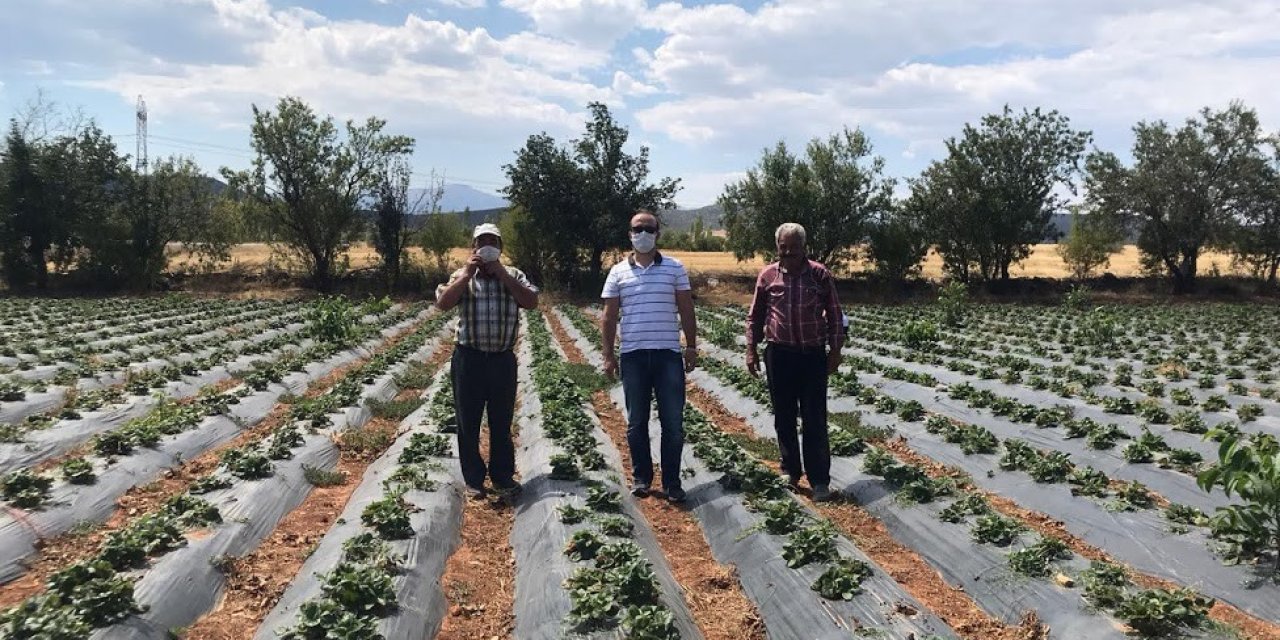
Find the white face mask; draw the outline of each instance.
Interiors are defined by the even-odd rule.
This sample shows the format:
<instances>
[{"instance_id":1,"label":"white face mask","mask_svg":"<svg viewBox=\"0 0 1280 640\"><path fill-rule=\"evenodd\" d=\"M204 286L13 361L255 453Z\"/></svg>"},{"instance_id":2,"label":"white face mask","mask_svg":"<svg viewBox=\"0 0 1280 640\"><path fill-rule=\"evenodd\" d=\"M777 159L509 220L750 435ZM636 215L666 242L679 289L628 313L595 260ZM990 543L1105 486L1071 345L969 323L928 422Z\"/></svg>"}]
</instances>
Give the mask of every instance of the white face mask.
<instances>
[{"instance_id":1,"label":"white face mask","mask_svg":"<svg viewBox=\"0 0 1280 640\"><path fill-rule=\"evenodd\" d=\"M490 245L480 247L476 250L476 254L486 263L498 260L501 254L501 250L496 246Z\"/></svg>"},{"instance_id":2,"label":"white face mask","mask_svg":"<svg viewBox=\"0 0 1280 640\"><path fill-rule=\"evenodd\" d=\"M649 253L655 248L656 242L656 235L648 232L631 233L631 241L635 250L640 253Z\"/></svg>"}]
</instances>

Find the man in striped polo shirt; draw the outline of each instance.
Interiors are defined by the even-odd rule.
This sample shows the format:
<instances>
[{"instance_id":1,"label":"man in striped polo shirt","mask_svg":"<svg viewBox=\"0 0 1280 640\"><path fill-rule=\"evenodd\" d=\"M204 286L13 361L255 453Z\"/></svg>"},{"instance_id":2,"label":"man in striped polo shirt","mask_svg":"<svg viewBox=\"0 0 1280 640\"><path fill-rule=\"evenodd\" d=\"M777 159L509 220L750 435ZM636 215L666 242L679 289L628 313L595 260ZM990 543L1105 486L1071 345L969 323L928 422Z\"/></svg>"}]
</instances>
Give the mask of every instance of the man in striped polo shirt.
<instances>
[{"instance_id":1,"label":"man in striped polo shirt","mask_svg":"<svg viewBox=\"0 0 1280 640\"><path fill-rule=\"evenodd\" d=\"M538 291L520 270L501 264L501 233L496 225L485 223L476 227L473 234L473 254L462 268L453 273L448 283L437 288L436 306L443 311L459 305L459 320L451 366L458 431L457 437L461 469L470 497L485 498L484 482L487 473L497 490L505 495L519 493L520 485L515 480L514 450L511 433L516 391L517 361L513 351L519 323L519 308L531 309L537 307ZM487 411L490 440L490 465L487 470L479 449L482 418Z\"/></svg>"},{"instance_id":2,"label":"man in striped polo shirt","mask_svg":"<svg viewBox=\"0 0 1280 640\"><path fill-rule=\"evenodd\" d=\"M689 278L684 266L675 258L664 256L655 249L660 224L652 212L640 209L632 218L630 225L633 253L610 269L602 293L605 304L601 327L605 357L605 372L611 379L618 373L619 363L613 352L621 314L621 372L628 422L627 436L633 475L632 494L645 497L650 491L654 476L648 427L651 399L656 396L661 427L660 449L662 485L670 502L683 502L686 494L681 485L680 461L684 443L682 418L685 401L685 376L696 364L696 324ZM686 339L683 349L680 343L681 328Z\"/></svg>"}]
</instances>

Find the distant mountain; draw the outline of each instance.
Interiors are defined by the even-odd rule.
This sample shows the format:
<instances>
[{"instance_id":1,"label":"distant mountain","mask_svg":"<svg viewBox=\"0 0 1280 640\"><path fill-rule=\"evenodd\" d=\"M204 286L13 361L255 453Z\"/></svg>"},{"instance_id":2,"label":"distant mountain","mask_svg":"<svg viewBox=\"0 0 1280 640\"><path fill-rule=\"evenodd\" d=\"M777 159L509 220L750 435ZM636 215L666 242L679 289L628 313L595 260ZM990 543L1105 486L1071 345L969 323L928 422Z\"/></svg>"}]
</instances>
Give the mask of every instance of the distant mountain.
<instances>
[{"instance_id":1,"label":"distant mountain","mask_svg":"<svg viewBox=\"0 0 1280 640\"><path fill-rule=\"evenodd\" d=\"M693 224L696 219L700 217L706 229L715 230L722 228L721 217L724 211L718 203L694 209L674 209L658 211L664 229L672 231L687 231Z\"/></svg>"},{"instance_id":2,"label":"distant mountain","mask_svg":"<svg viewBox=\"0 0 1280 640\"><path fill-rule=\"evenodd\" d=\"M457 183L451 183L444 186L444 192L439 205L441 211L456 211L460 212L466 209L479 210L502 208L507 206L508 202L499 196L478 190L468 185ZM421 189L410 189L409 196L409 202L415 202L425 190Z\"/></svg>"}]
</instances>

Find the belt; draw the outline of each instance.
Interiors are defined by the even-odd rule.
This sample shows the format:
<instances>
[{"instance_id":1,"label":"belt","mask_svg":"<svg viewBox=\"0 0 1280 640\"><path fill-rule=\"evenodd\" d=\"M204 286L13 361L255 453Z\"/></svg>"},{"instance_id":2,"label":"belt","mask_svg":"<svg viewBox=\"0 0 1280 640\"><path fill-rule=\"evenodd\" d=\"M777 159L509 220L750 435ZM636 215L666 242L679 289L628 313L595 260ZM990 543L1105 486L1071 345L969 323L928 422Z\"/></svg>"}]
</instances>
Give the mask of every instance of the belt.
<instances>
[{"instance_id":1,"label":"belt","mask_svg":"<svg viewBox=\"0 0 1280 640\"><path fill-rule=\"evenodd\" d=\"M485 356L495 356L507 354L511 354L513 349L507 349L499 351L487 351L475 348L465 344L457 343L455 347L464 351Z\"/></svg>"},{"instance_id":2,"label":"belt","mask_svg":"<svg viewBox=\"0 0 1280 640\"><path fill-rule=\"evenodd\" d=\"M774 348L793 353L797 353L807 355L819 354L826 355L826 346L813 346L791 345L779 343L768 343L765 348Z\"/></svg>"}]
</instances>

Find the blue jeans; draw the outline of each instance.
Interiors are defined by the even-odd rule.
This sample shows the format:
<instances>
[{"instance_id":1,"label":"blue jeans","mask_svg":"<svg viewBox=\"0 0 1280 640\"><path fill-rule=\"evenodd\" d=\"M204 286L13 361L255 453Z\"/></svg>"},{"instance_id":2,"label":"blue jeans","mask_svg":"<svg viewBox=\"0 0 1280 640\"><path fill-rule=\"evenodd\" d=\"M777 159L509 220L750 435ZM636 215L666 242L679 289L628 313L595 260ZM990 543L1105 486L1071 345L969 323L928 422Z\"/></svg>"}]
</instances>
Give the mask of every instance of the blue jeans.
<instances>
[{"instance_id":1,"label":"blue jeans","mask_svg":"<svg viewBox=\"0 0 1280 640\"><path fill-rule=\"evenodd\" d=\"M643 484L653 484L653 466L648 429L651 399L656 395L661 429L660 453L663 488L667 490L681 488L680 463L684 443L683 414L685 402L685 376L683 359L679 351L655 349L651 350L637 350L621 354L620 371L624 391L628 424L627 435L634 481Z\"/></svg>"}]
</instances>

